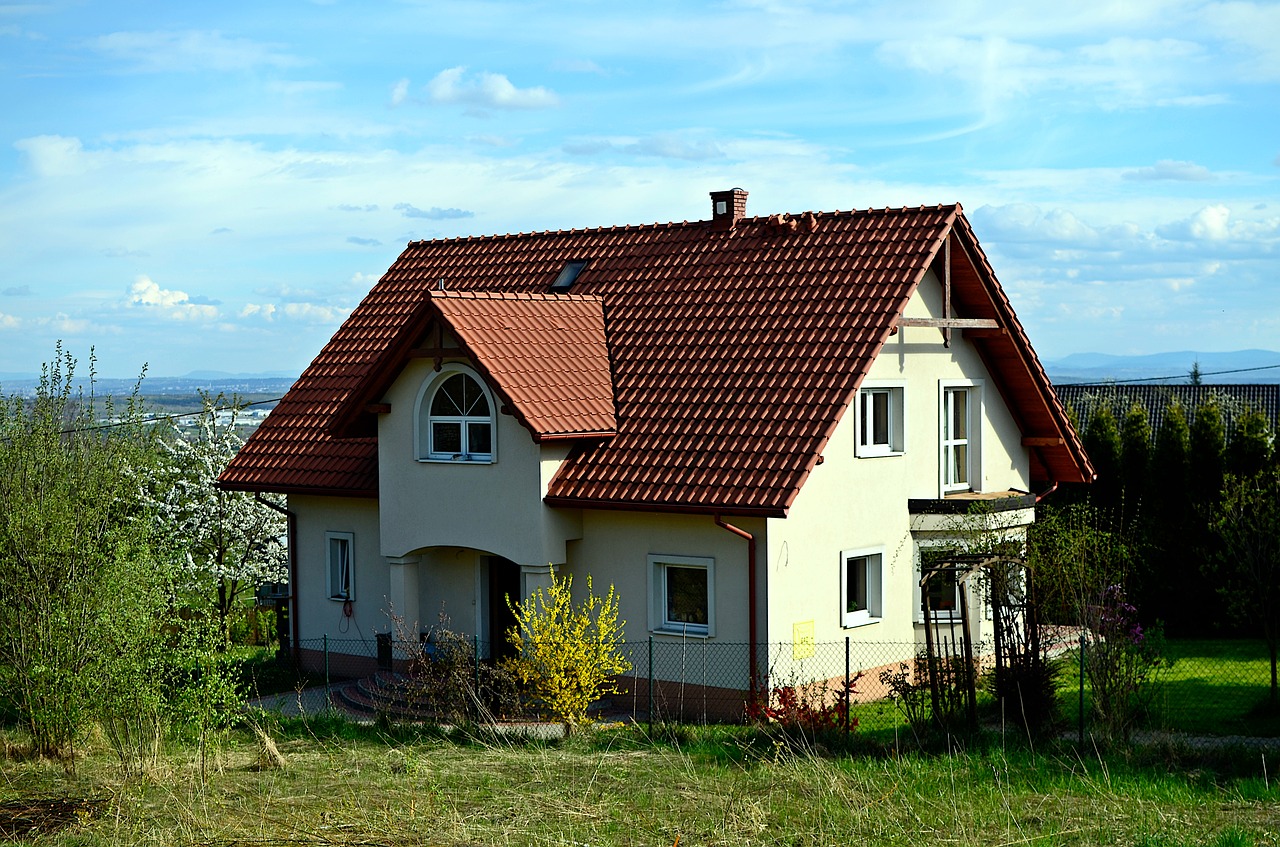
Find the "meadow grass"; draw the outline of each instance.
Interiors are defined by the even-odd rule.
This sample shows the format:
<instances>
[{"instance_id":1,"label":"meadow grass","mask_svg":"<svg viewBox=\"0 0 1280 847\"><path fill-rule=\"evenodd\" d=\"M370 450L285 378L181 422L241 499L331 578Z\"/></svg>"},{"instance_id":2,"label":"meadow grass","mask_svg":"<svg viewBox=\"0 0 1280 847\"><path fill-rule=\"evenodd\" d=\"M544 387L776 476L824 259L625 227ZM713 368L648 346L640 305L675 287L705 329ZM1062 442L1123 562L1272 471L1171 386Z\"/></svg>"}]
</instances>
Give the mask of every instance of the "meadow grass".
<instances>
[{"instance_id":1,"label":"meadow grass","mask_svg":"<svg viewBox=\"0 0 1280 847\"><path fill-rule=\"evenodd\" d=\"M1173 770L1167 758L1082 754L1066 746L1003 746L996 740L951 744L950 753L894 755L874 744L855 754L809 739L748 727L604 727L561 741L529 741L489 732L357 727L332 718L287 721L276 718L264 724L288 762L282 770L256 770L257 740L249 731L233 732L216 744L203 782L198 753L191 747L174 747L146 779L122 780L108 750L93 747L71 778L55 763L23 759L14 753L22 739L7 736L0 801L46 796L105 798L102 814L38 842L57 845L160 844L209 845L647 845L756 845L897 844L1066 845L1127 844L1158 847L1280 844L1280 786L1265 775L1257 752L1244 752L1215 761L1185 759Z\"/></svg>"}]
</instances>

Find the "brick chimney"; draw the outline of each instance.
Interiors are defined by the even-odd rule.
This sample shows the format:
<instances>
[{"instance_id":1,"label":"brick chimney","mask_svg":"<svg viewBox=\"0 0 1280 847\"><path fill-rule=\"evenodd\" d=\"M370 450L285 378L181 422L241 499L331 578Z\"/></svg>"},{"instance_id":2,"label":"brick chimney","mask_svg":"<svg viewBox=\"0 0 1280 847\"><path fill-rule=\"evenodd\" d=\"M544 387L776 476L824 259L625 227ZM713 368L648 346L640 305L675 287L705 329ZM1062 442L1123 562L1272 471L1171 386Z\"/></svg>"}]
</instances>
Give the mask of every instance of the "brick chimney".
<instances>
[{"instance_id":1,"label":"brick chimney","mask_svg":"<svg viewBox=\"0 0 1280 847\"><path fill-rule=\"evenodd\" d=\"M748 192L741 188L734 188L729 190L710 192L713 210L712 222L713 230L724 231L733 229L737 222L745 217Z\"/></svg>"}]
</instances>

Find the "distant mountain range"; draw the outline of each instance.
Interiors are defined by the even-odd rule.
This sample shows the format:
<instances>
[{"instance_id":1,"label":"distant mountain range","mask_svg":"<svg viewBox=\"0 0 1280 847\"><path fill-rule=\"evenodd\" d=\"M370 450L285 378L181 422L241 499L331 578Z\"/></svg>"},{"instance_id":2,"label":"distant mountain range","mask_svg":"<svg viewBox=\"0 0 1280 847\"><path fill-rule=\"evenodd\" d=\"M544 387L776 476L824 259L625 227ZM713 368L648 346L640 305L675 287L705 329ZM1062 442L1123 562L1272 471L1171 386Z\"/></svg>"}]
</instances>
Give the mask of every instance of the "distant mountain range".
<instances>
[{"instance_id":1,"label":"distant mountain range","mask_svg":"<svg viewBox=\"0 0 1280 847\"><path fill-rule=\"evenodd\" d=\"M1191 370L1198 363L1203 383L1280 383L1280 352L1254 349L1228 352L1204 352L1186 351L1130 356L1101 353L1080 353L1042 362L1053 383L1161 382L1188 383ZM200 391L228 394L282 396L297 378L296 374L280 371L256 373L232 373L208 370L192 372L180 377L147 376L141 387L144 395L194 395ZM38 373L0 373L0 394L31 394L38 383ZM136 379L98 379L95 390L100 395L124 396L132 392Z\"/></svg>"},{"instance_id":2,"label":"distant mountain range","mask_svg":"<svg viewBox=\"0 0 1280 847\"><path fill-rule=\"evenodd\" d=\"M1125 356L1101 353L1080 353L1043 363L1052 382L1059 383L1093 383L1134 381L1188 383L1191 370L1198 364L1202 383L1280 383L1280 352L1254 349L1228 352L1205 352L1185 351L1132 356Z\"/></svg>"}]
</instances>

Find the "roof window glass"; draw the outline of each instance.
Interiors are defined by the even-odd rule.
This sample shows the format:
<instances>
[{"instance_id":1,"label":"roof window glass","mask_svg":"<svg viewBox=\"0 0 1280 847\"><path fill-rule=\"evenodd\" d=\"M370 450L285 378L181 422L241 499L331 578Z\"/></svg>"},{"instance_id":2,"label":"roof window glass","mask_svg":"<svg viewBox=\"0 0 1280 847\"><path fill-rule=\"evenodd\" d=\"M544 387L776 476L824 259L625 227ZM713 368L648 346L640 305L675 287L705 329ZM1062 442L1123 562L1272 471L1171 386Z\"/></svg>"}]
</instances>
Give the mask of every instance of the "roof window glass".
<instances>
[{"instance_id":1,"label":"roof window glass","mask_svg":"<svg viewBox=\"0 0 1280 847\"><path fill-rule=\"evenodd\" d=\"M589 260L569 260L563 267L551 285L551 292L567 292L572 286L581 272L586 266Z\"/></svg>"}]
</instances>

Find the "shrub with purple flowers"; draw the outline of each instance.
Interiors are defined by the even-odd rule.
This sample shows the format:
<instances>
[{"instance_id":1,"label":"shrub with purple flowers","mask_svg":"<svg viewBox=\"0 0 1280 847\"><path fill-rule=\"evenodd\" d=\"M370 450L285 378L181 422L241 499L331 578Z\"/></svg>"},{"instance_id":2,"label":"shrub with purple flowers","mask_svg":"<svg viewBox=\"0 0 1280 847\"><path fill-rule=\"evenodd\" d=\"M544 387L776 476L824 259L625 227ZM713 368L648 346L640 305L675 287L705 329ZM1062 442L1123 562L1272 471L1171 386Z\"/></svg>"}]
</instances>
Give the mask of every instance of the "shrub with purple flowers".
<instances>
[{"instance_id":1,"label":"shrub with purple flowers","mask_svg":"<svg viewBox=\"0 0 1280 847\"><path fill-rule=\"evenodd\" d=\"M1135 723L1147 709L1159 669L1168 666L1164 654L1164 638L1159 624L1145 629L1139 621L1137 608L1128 602L1122 585L1114 584L1105 587L1098 602L1088 609L1088 632L1082 668L1091 689L1095 729L1106 738L1127 740Z\"/></svg>"}]
</instances>

